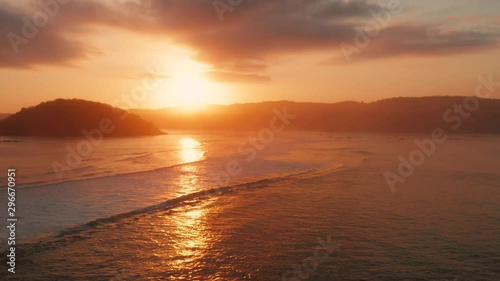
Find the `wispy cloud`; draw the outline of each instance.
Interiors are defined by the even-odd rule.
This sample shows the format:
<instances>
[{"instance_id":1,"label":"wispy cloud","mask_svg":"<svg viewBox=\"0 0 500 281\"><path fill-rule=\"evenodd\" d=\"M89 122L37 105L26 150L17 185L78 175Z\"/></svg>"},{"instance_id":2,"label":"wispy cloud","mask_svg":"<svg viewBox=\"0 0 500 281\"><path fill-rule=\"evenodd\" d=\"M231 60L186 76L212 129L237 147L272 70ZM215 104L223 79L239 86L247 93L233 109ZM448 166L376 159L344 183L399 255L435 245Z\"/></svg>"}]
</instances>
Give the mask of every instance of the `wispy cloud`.
<instances>
[{"instance_id":1,"label":"wispy cloud","mask_svg":"<svg viewBox=\"0 0 500 281\"><path fill-rule=\"evenodd\" d=\"M234 72L216 71L210 71L205 73L214 80L217 81L222 82L245 83L262 83L271 81L271 77L262 75L252 74L238 73Z\"/></svg>"},{"instance_id":2,"label":"wispy cloud","mask_svg":"<svg viewBox=\"0 0 500 281\"><path fill-rule=\"evenodd\" d=\"M372 1L356 0L349 1L337 0L289 0L277 1L259 0L245 1L221 22L216 14L211 0L167 0L125 1L120 5L107 2L75 0L61 8L60 14L27 44L20 45L23 51L16 55L6 35L10 32L19 32L23 27L22 16L31 18L31 14L42 1L29 1L29 9L15 9L5 4L0 4L0 28L4 34L0 40L1 67L27 67L50 64L68 64L80 59L85 59L96 53L91 44L77 40L79 33L91 26L105 25L167 38L196 51L195 59L212 65L214 71L208 74L217 81L262 82L271 80L265 73L272 58L278 56L296 55L306 51L332 51L332 58L324 58L330 63L336 63L335 54L340 43L351 40L355 34L354 28L372 19L372 13L384 8ZM475 52L496 47L498 42L499 34L477 30L460 29L444 24L438 26L414 20L410 22L398 21L385 28L380 36L360 55L360 59L371 59L395 56L447 56Z\"/></svg>"}]
</instances>

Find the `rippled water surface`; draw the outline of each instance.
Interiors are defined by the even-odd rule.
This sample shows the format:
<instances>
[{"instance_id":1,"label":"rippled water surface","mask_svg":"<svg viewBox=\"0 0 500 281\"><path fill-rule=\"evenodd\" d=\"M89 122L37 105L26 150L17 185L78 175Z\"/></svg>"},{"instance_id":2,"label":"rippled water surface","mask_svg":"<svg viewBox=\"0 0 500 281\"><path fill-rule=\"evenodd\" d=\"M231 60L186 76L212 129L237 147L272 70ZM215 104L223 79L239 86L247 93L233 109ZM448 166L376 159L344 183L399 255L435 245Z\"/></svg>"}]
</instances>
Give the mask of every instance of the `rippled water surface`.
<instances>
[{"instance_id":1,"label":"rippled water surface","mask_svg":"<svg viewBox=\"0 0 500 281\"><path fill-rule=\"evenodd\" d=\"M41 187L23 194L36 198L43 196L58 198L51 190L77 189L93 191L75 197L92 208L76 207L88 214L76 223L69 218L68 224L54 223L52 235L35 240L28 240L20 246L18 273L12 275L0 274L10 280L500 280L500 139L493 137L458 137L444 144L403 183L397 185L394 194L389 188L382 173L398 170L398 155L408 156L415 147L414 139L427 136L333 135L318 133L290 133L277 140L279 145L268 147L259 153L254 161L248 162L237 151L238 142L226 142L227 147L211 153L208 143L195 148L207 151L203 159L167 169ZM235 159L244 166L241 175L222 185L212 178L227 162ZM105 207L107 195L90 204L86 198L96 198L95 192L107 193L111 187L118 195L110 204L123 207ZM51 223L52 216L44 215L42 223ZM41 199L34 209L43 207L45 201ZM148 196L137 198L137 189ZM101 217L98 210L105 210Z\"/></svg>"}]
</instances>

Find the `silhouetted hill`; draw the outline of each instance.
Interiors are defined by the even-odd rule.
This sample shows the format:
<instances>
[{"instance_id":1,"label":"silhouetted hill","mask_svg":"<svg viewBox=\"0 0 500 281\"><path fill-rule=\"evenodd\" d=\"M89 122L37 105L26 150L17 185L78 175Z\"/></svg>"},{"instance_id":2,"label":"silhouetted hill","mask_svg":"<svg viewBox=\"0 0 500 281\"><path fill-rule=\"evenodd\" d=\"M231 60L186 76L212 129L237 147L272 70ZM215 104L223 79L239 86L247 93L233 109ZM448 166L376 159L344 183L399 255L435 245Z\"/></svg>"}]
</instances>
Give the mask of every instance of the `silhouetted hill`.
<instances>
[{"instance_id":1,"label":"silhouetted hill","mask_svg":"<svg viewBox=\"0 0 500 281\"><path fill-rule=\"evenodd\" d=\"M151 123L134 114L129 114L125 111L105 104L77 99L65 100L67 99L59 99L42 103L34 107L24 108L19 112L8 117L0 121L0 135L17 136L43 136L66 137L74 137L83 136L83 131L101 130L101 126L106 129L102 131L104 136L116 137L158 135L163 133Z\"/></svg>"},{"instance_id":2,"label":"silhouetted hill","mask_svg":"<svg viewBox=\"0 0 500 281\"><path fill-rule=\"evenodd\" d=\"M10 115L12 114L2 113L0 113L0 120L4 119Z\"/></svg>"},{"instance_id":3,"label":"silhouetted hill","mask_svg":"<svg viewBox=\"0 0 500 281\"><path fill-rule=\"evenodd\" d=\"M441 97L391 98L370 103L350 102L344 102L328 104L320 103L303 103L283 101L248 104L237 104L225 106L210 106L203 110L195 113L187 113L179 109L171 108L156 110L131 110L160 128L179 129L237 130L257 130L267 127L274 114L273 109L282 111L283 107L287 106L287 112L296 116L285 129L290 130L300 130L348 132L413 133L429 133L436 128L442 128L450 132L463 133L500 133L500 100L488 99L479 99L479 106L477 110L470 112L465 109L465 113L471 113L468 118L460 117L459 113L454 111L454 104L463 104L466 97ZM456 130L451 128L457 125L457 118L462 119L462 123ZM447 122L443 117L447 111Z\"/></svg>"}]
</instances>

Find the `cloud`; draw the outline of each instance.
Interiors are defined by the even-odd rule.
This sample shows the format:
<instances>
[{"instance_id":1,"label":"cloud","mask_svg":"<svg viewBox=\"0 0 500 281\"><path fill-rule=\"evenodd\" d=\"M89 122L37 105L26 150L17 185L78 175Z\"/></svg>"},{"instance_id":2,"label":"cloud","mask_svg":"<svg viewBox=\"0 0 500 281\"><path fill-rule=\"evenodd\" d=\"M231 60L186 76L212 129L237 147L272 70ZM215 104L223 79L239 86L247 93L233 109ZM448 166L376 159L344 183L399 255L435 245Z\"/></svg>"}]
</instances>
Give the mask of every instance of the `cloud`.
<instances>
[{"instance_id":1,"label":"cloud","mask_svg":"<svg viewBox=\"0 0 500 281\"><path fill-rule=\"evenodd\" d=\"M160 33L167 34L176 38L178 42L186 45L197 51L197 59L210 64L221 71L242 71L241 65L249 65L259 66L245 71L260 73L268 67L267 63L271 57L300 54L305 52L328 51L341 55L339 45L343 43L352 43L356 35L356 28L363 27L374 20L373 14L386 10L386 6L381 6L374 1L352 0L291 0L277 1L259 0L245 1L233 11L225 13L225 20L221 22L209 5L212 1L191 0L185 1L162 1L158 0L154 6L156 12L163 16L157 18L156 27ZM396 56L447 56L472 52L497 47L499 34L476 31L470 31L466 29L456 30L445 24L437 26L424 22L404 22L404 14L391 16L402 18L391 22L365 51L359 59L372 59Z\"/></svg>"},{"instance_id":2,"label":"cloud","mask_svg":"<svg viewBox=\"0 0 500 281\"><path fill-rule=\"evenodd\" d=\"M238 83L257 83L270 82L272 77L260 75L254 74L249 74L232 72L216 71L210 71L206 73L206 74L215 81L221 82Z\"/></svg>"},{"instance_id":3,"label":"cloud","mask_svg":"<svg viewBox=\"0 0 500 281\"><path fill-rule=\"evenodd\" d=\"M399 24L386 29L377 37L372 39L368 45L364 48L359 48L352 41L348 42L345 53L350 53L353 62L374 59L402 56L435 56L442 57L474 52L485 50L498 46L498 34L492 33L485 33L474 31L465 31L446 29L440 26L432 25ZM323 64L342 64L348 61L342 54L332 59L326 60Z\"/></svg>"},{"instance_id":4,"label":"cloud","mask_svg":"<svg viewBox=\"0 0 500 281\"><path fill-rule=\"evenodd\" d=\"M134 80L142 80L146 79L157 80L162 80L169 79L172 77L169 75L160 73L142 72L140 73L139 73L128 75L120 76L120 78L124 78Z\"/></svg>"},{"instance_id":5,"label":"cloud","mask_svg":"<svg viewBox=\"0 0 500 281\"><path fill-rule=\"evenodd\" d=\"M359 0L352 1L317 1L312 7L312 11L311 15L315 17L326 18L330 19L333 18L339 19L344 18L348 19L351 18L360 18L369 16L371 11L375 11L381 8L379 5L371 3L367 1Z\"/></svg>"},{"instance_id":6,"label":"cloud","mask_svg":"<svg viewBox=\"0 0 500 281\"><path fill-rule=\"evenodd\" d=\"M0 3L0 29L2 33L0 37L0 67L23 68L30 68L40 65L72 65L76 60L89 58L92 55L99 53L96 49L80 41L70 38L69 34L68 26L57 25L51 22L52 17L39 8L32 6L35 2L33 1L28 1L29 5L21 9L17 6L9 5L4 2Z\"/></svg>"},{"instance_id":7,"label":"cloud","mask_svg":"<svg viewBox=\"0 0 500 281\"><path fill-rule=\"evenodd\" d=\"M214 70L209 75L219 81L230 81L261 82L270 79L265 73L273 57L299 55L305 52L326 51L331 50L333 54L341 54L339 47L340 43L352 43L356 34L355 29L373 20L372 12L377 12L387 8L373 1L363 0L287 0L278 1L260 0L243 0L240 5L225 12L223 22L218 16L212 0L164 0L122 1L121 6L113 2L73 0L55 18L54 22L28 44L20 46L25 49L15 56L10 45L0 40L0 51L3 57L0 67L26 67L45 64L64 64L91 56L96 51L84 43L70 40L68 34L74 34L90 26L104 25L168 38L177 44L187 47L195 52L195 59L210 64ZM394 56L446 56L479 51L497 46L498 34L462 29L457 30L448 25L434 26L426 22L404 22L404 14L399 14L397 21L391 22L358 58L365 59L384 58ZM20 16L0 4L0 28L6 31L19 30ZM334 63L336 59L331 59L328 63Z\"/></svg>"}]
</instances>

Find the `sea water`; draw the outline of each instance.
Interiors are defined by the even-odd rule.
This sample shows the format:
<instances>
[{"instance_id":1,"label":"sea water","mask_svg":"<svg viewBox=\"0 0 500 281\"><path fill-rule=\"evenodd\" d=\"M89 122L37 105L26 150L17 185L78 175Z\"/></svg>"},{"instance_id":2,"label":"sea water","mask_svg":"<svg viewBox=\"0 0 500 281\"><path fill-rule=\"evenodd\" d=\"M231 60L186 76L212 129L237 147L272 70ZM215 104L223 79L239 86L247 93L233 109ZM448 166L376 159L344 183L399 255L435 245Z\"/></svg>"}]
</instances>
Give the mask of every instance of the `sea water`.
<instances>
[{"instance_id":1,"label":"sea water","mask_svg":"<svg viewBox=\"0 0 500 281\"><path fill-rule=\"evenodd\" d=\"M77 147L79 139L59 139L21 138L19 143L0 143L3 170L14 166L19 176L18 201L20 253L16 275L0 274L14 280L500 280L500 138L493 136L450 136L445 143L437 144L434 151L391 189L384 174L391 172L397 175L402 158L407 159L418 147L414 142L430 137L422 135L335 134L318 132L291 132L278 134L269 142L253 149L247 141L253 132L174 132L168 135L135 139L106 139L76 167L59 178L52 166L54 160L64 164L68 146ZM1 245L6 245L6 232L2 232Z\"/></svg>"}]
</instances>

